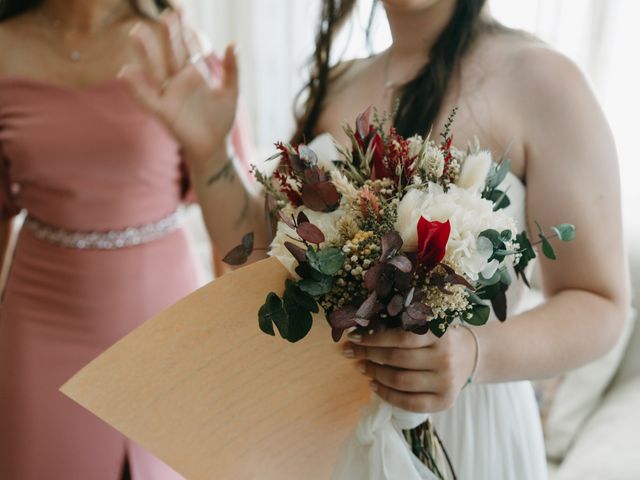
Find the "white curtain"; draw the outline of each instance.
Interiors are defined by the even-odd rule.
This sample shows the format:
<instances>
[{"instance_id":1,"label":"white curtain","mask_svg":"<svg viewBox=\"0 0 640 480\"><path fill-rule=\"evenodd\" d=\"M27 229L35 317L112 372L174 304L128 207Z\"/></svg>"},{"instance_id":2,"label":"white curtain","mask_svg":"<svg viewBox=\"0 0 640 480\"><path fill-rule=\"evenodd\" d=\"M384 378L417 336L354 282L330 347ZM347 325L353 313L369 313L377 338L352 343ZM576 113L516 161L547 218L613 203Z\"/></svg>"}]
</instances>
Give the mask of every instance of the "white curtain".
<instances>
[{"instance_id":1,"label":"white curtain","mask_svg":"<svg viewBox=\"0 0 640 480\"><path fill-rule=\"evenodd\" d=\"M622 166L625 209L629 231L640 233L640 222L632 214L633 206L640 206L640 190L634 186L634 179L640 176L640 162L637 158L635 114L640 108L640 56L635 50L640 43L640 30L636 24L640 14L640 0L489 0L492 13L505 25L531 31L575 61L587 74L605 110L615 134ZM230 40L238 43L240 49L243 97L251 115L255 141L261 156L268 150L274 141L288 138L293 128L292 102L304 79L304 65L312 51L318 12L319 0L183 0L193 22L208 35L216 49L221 50ZM363 28L373 0L360 0L359 11L350 35L344 33L336 48L350 58L369 54ZM375 50L381 50L390 43L390 35L381 16L374 31L373 44Z\"/></svg>"}]
</instances>

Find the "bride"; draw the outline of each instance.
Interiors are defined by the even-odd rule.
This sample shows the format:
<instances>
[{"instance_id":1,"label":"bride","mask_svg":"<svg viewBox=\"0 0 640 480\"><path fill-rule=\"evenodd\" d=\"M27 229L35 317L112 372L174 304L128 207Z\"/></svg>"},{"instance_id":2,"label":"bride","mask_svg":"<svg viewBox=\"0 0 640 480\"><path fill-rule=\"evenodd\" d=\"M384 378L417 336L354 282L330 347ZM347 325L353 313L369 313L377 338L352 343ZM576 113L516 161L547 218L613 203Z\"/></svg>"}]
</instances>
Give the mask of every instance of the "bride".
<instances>
[{"instance_id":1,"label":"bride","mask_svg":"<svg viewBox=\"0 0 640 480\"><path fill-rule=\"evenodd\" d=\"M398 101L394 125L403 136L441 131L449 113L458 106L454 127L454 143L463 147L477 135L481 145L500 155L510 144L512 213L530 227L535 220L546 226L568 221L576 225L579 237L569 248L559 246L559 262L539 261L546 302L528 312L518 307L522 292L510 290L510 317L504 324L493 322L478 330L453 329L440 340L396 331L350 336L342 352L349 359L355 359L362 374L370 377L372 390L389 403L411 411L429 412L460 480L540 480L546 478L543 438L530 380L553 376L587 363L608 351L617 340L629 302L620 213L618 166L611 132L583 76L572 63L537 40L501 26L492 19L483 0L381 0L394 38L392 46L381 54L335 65L329 63L333 40L356 6L357 0L324 0L314 60L294 141L309 140L325 132L345 143L341 125L372 104L381 111L391 111ZM237 71L234 50L228 49L223 60L224 82L213 86L196 63L188 61L188 43L173 35L176 70L165 72L123 72L132 90L141 103L160 117L190 154L192 163L207 172L212 181L196 186L202 203L219 187L241 196L242 184L222 174L230 169L224 147L237 97ZM137 32L141 53L149 57L148 38ZM180 29L178 18L169 17L170 31ZM211 212L205 213L207 223L217 221Z\"/></svg>"}]
</instances>

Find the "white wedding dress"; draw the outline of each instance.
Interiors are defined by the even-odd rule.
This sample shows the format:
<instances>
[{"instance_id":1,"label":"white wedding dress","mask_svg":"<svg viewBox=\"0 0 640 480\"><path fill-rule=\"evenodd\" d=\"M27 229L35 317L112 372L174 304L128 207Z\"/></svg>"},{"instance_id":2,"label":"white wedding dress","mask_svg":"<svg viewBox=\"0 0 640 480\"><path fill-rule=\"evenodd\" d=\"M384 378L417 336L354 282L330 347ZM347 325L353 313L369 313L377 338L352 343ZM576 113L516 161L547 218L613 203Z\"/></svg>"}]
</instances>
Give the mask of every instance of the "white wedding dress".
<instances>
[{"instance_id":1,"label":"white wedding dress","mask_svg":"<svg viewBox=\"0 0 640 480\"><path fill-rule=\"evenodd\" d=\"M459 480L546 480L547 473L541 424L533 389L530 382L522 382L479 385L471 385L462 391L453 407L447 411L431 415L431 419L449 455ZM508 193L511 204L505 211L518 220L519 230L525 226L526 188L518 178L510 174L502 185L509 188ZM509 316L518 313L526 302L527 288L522 281L515 281L507 292Z\"/></svg>"}]
</instances>

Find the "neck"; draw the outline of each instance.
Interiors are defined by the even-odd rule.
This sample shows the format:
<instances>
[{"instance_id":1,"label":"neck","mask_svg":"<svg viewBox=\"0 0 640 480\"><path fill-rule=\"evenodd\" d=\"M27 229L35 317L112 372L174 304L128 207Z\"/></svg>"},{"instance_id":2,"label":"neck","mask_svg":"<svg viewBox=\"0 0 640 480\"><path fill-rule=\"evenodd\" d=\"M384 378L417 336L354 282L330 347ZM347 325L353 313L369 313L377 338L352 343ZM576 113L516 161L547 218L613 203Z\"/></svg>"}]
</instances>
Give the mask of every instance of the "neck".
<instances>
[{"instance_id":1,"label":"neck","mask_svg":"<svg viewBox=\"0 0 640 480\"><path fill-rule=\"evenodd\" d=\"M129 0L44 0L41 7L43 14L52 20L59 21L65 27L75 30L89 32L99 29L107 17L114 15L121 17L130 13L129 4Z\"/></svg>"},{"instance_id":2,"label":"neck","mask_svg":"<svg viewBox=\"0 0 640 480\"><path fill-rule=\"evenodd\" d=\"M413 9L398 7L384 3L393 41L392 50L394 54L405 55L427 55L431 48L447 25L452 16L458 0L438 0L433 4L421 9Z\"/></svg>"}]
</instances>

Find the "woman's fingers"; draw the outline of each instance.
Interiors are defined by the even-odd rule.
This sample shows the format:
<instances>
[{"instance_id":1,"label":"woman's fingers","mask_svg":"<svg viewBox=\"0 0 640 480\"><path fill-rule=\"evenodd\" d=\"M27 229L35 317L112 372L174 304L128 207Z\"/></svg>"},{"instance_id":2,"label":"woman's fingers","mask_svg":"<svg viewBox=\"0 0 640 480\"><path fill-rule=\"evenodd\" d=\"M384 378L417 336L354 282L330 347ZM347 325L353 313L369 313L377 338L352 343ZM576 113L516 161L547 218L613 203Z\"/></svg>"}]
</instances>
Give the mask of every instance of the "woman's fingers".
<instances>
[{"instance_id":1,"label":"woman's fingers","mask_svg":"<svg viewBox=\"0 0 640 480\"><path fill-rule=\"evenodd\" d=\"M375 331L371 333L359 330L353 332L348 335L348 340L354 343L367 346L384 347L393 347L409 349L429 347L439 339L430 333L424 335L420 335L405 331L401 329L390 329L382 331Z\"/></svg>"},{"instance_id":2,"label":"woman's fingers","mask_svg":"<svg viewBox=\"0 0 640 480\"><path fill-rule=\"evenodd\" d=\"M236 49L235 45L231 44L227 46L223 60L223 77L222 82L225 87L238 91L238 66L237 62Z\"/></svg>"},{"instance_id":3,"label":"woman's fingers","mask_svg":"<svg viewBox=\"0 0 640 480\"><path fill-rule=\"evenodd\" d=\"M436 394L441 391L443 381L435 372L409 370L401 369L384 365L380 365L373 362L364 361L359 363L358 367L360 371L370 378L385 386L401 392L410 393L429 393Z\"/></svg>"},{"instance_id":4,"label":"woman's fingers","mask_svg":"<svg viewBox=\"0 0 640 480\"><path fill-rule=\"evenodd\" d=\"M174 76L182 67L186 63L187 59L186 49L182 46L181 31L180 33L181 26L175 13L166 11L161 16L161 27L163 43L163 49L168 70L168 76Z\"/></svg>"},{"instance_id":5,"label":"woman's fingers","mask_svg":"<svg viewBox=\"0 0 640 480\"><path fill-rule=\"evenodd\" d=\"M155 86L159 88L163 83L167 77L164 65L162 52L154 38L146 25L142 23L138 23L133 28L130 33L132 39L141 64L146 76L152 81Z\"/></svg>"},{"instance_id":6,"label":"woman's fingers","mask_svg":"<svg viewBox=\"0 0 640 480\"><path fill-rule=\"evenodd\" d=\"M372 347L350 343L347 343L344 348L343 353L347 358L352 358L374 362L380 365L388 365L399 368L417 370L429 370L430 364L435 364L435 356L433 351L427 348L419 349L410 349L387 347Z\"/></svg>"},{"instance_id":7,"label":"woman's fingers","mask_svg":"<svg viewBox=\"0 0 640 480\"><path fill-rule=\"evenodd\" d=\"M393 405L408 411L419 413L433 413L447 409L450 405L437 395L426 393L410 393L402 392L386 386L374 380L371 384L372 390L380 397L384 400Z\"/></svg>"},{"instance_id":8,"label":"woman's fingers","mask_svg":"<svg viewBox=\"0 0 640 480\"><path fill-rule=\"evenodd\" d=\"M158 91L148 77L145 71L141 68L127 65L119 72L118 77L123 80L132 94L142 106L152 113L157 114L160 109L160 100Z\"/></svg>"}]
</instances>

